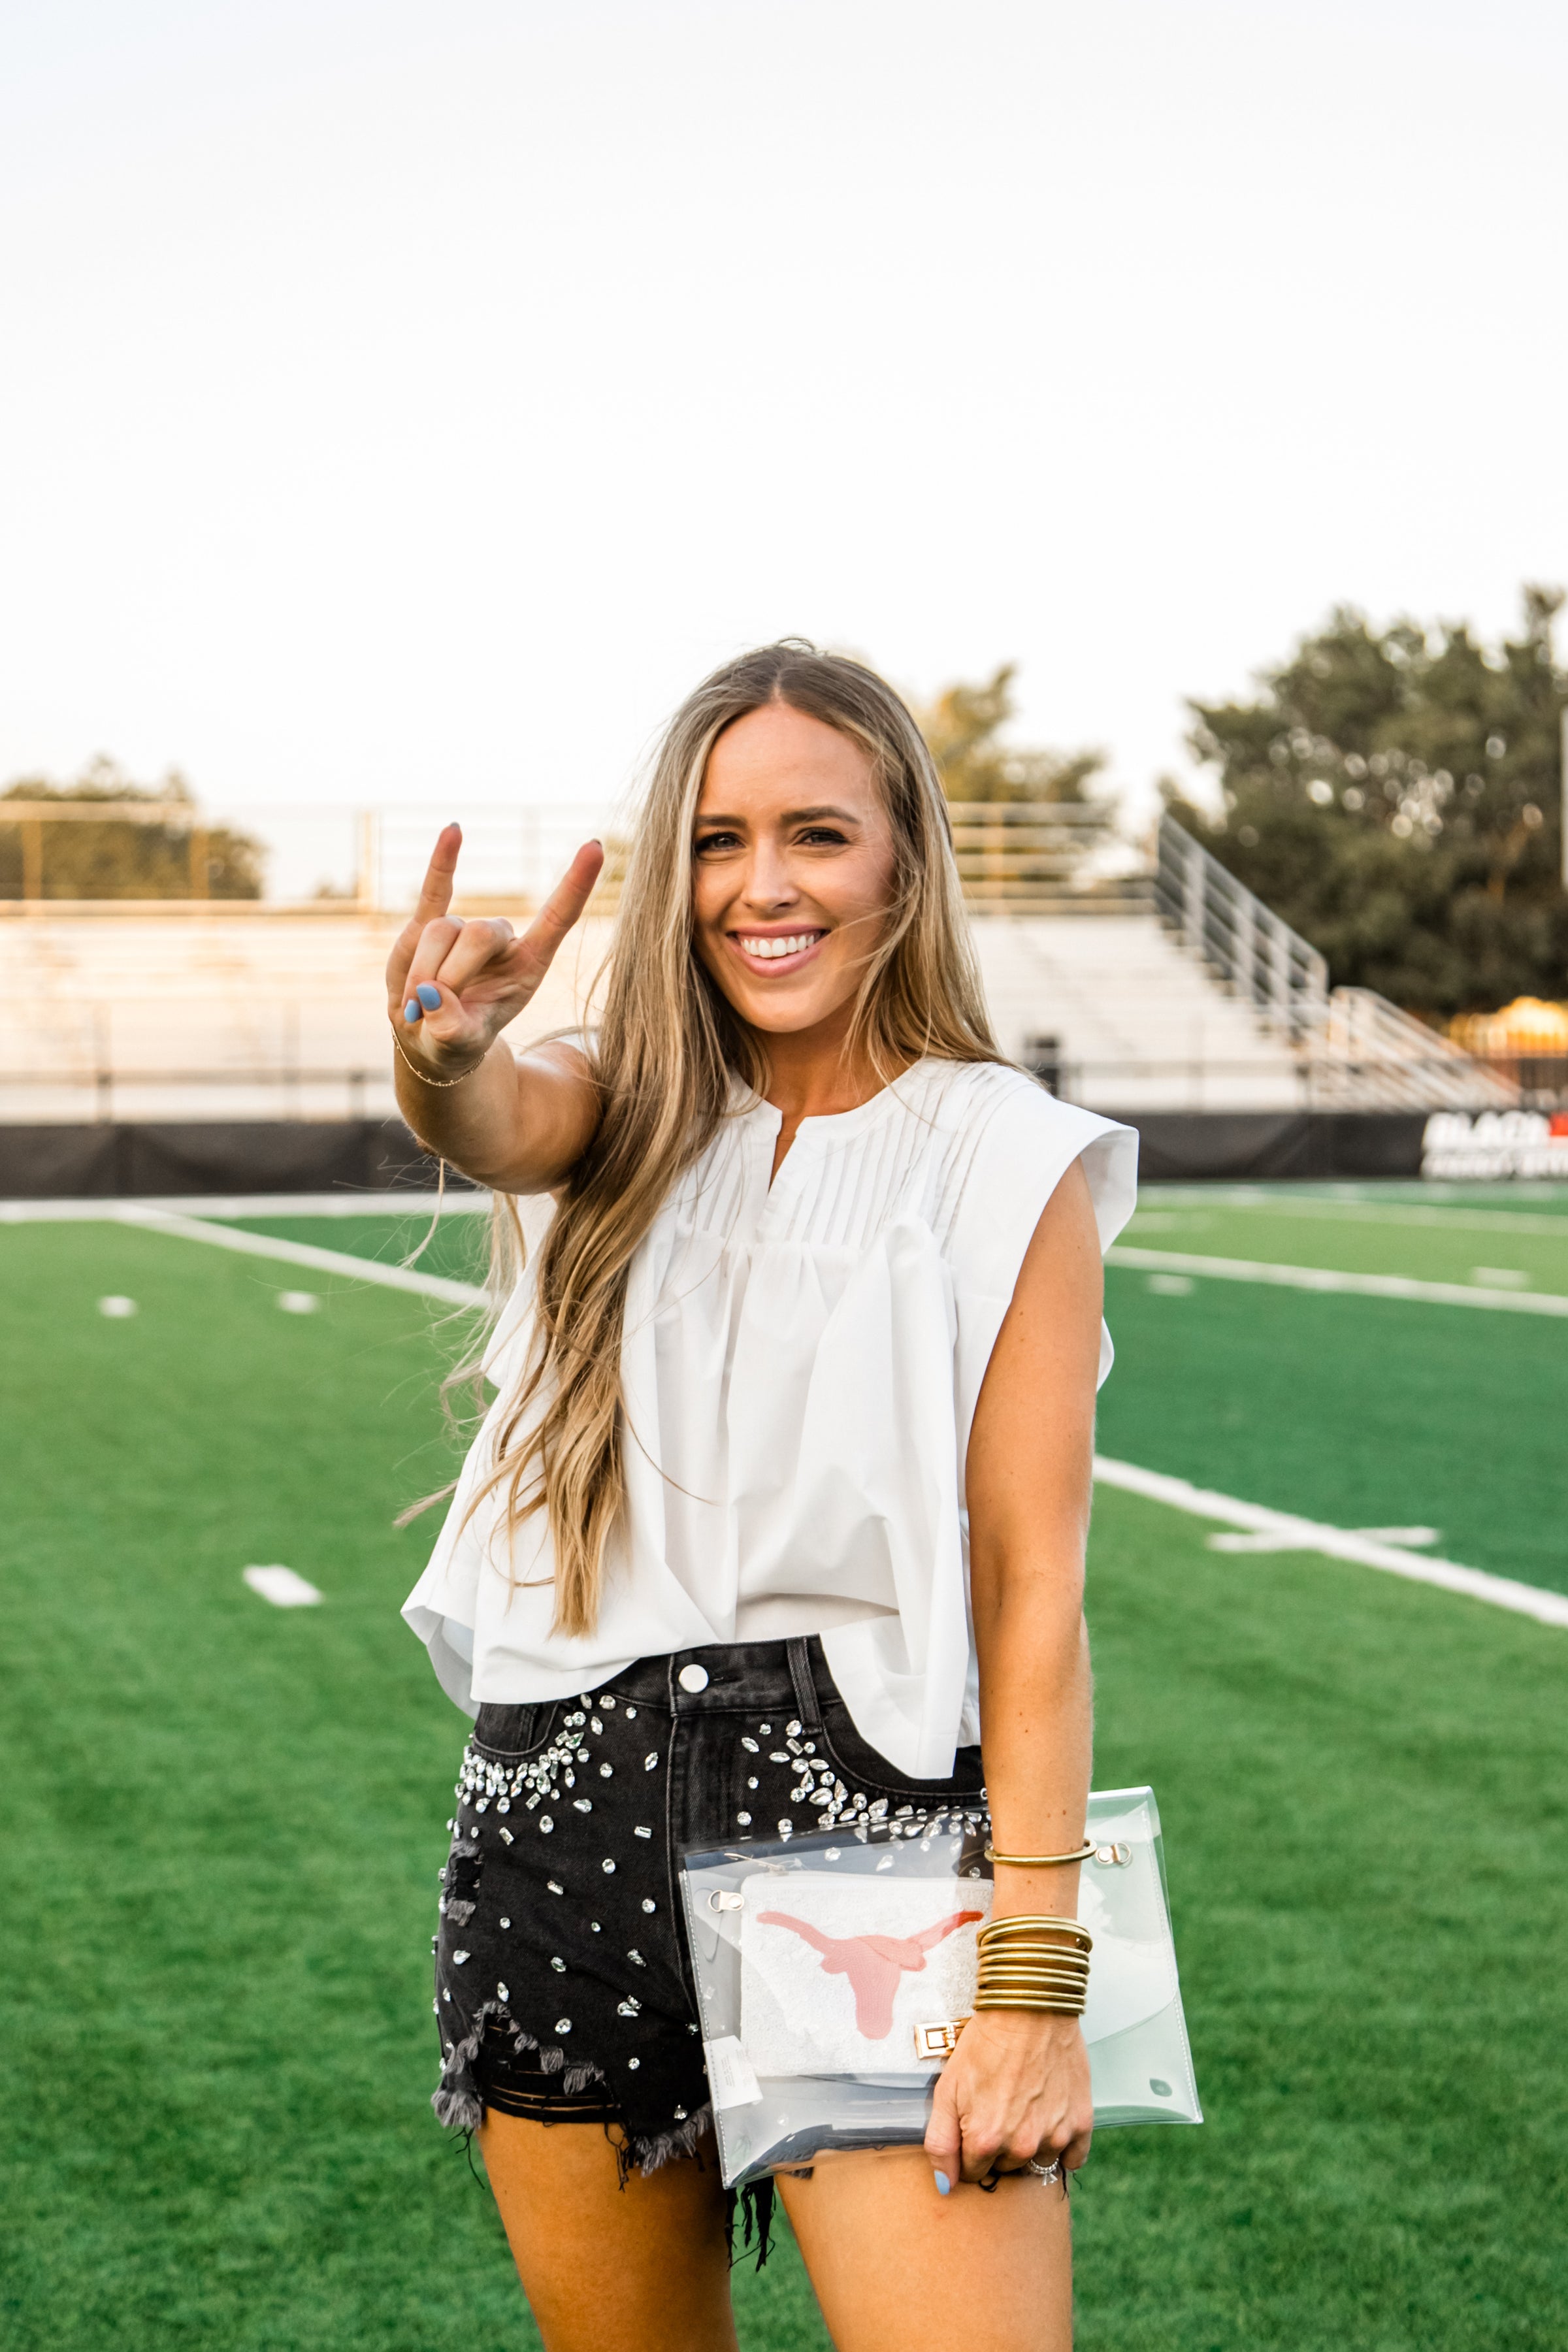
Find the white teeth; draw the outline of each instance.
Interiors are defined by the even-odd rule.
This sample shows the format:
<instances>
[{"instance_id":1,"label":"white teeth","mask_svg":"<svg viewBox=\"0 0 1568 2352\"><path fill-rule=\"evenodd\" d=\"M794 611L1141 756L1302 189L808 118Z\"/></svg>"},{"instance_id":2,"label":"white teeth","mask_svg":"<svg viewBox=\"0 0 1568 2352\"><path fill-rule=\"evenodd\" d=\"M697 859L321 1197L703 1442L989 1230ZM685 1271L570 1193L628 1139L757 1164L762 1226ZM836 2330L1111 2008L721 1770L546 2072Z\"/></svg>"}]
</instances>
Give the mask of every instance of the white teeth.
<instances>
[{"instance_id":1,"label":"white teeth","mask_svg":"<svg viewBox=\"0 0 1568 2352\"><path fill-rule=\"evenodd\" d=\"M757 958L766 960L777 959L804 950L815 944L819 934L814 932L792 937L765 936L762 937L740 937L739 943L744 951Z\"/></svg>"}]
</instances>

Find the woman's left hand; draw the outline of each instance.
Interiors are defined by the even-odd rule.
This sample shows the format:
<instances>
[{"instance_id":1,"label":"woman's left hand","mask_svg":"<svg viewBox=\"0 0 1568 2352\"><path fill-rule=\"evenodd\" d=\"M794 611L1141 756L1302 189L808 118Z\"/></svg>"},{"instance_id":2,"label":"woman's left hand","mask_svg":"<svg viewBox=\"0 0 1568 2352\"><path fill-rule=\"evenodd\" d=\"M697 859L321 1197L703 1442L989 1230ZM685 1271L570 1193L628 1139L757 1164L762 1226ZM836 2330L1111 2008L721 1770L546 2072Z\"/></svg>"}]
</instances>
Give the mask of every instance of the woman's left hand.
<instances>
[{"instance_id":1,"label":"woman's left hand","mask_svg":"<svg viewBox=\"0 0 1568 2352\"><path fill-rule=\"evenodd\" d=\"M924 2146L939 2183L980 2182L994 2174L1019 2170L1032 2160L1047 2165L1060 2154L1067 2170L1076 2169L1087 2160L1092 2130L1092 2107L1088 2055L1077 2017L1022 2011L988 2010L972 2016L940 2078Z\"/></svg>"}]
</instances>

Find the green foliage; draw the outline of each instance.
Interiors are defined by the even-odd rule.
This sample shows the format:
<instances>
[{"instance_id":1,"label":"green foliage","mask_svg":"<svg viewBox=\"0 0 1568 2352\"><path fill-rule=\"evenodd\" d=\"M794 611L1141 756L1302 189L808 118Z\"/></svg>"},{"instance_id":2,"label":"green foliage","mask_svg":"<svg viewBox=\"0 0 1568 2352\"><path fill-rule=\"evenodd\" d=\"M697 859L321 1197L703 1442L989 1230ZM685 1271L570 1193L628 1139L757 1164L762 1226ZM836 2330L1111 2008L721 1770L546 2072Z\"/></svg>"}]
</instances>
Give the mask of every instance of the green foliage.
<instances>
[{"instance_id":1,"label":"green foliage","mask_svg":"<svg viewBox=\"0 0 1568 2352\"><path fill-rule=\"evenodd\" d=\"M94 760L77 782L65 787L37 776L19 780L0 793L0 800L77 803L87 802L177 803L192 806L192 822L119 819L42 821L42 896L47 899L185 898L200 895L225 899L253 899L261 897L263 848L258 840L223 825L205 830L205 890L198 892L193 869L192 826L200 830L189 785L174 772L154 789L134 785L111 760ZM26 895L24 835L19 824L0 823L0 898L16 899Z\"/></svg>"},{"instance_id":2,"label":"green foliage","mask_svg":"<svg viewBox=\"0 0 1568 2352\"><path fill-rule=\"evenodd\" d=\"M1233 874L1327 956L1333 982L1371 986L1397 1003L1432 1014L1491 1009L1523 992L1554 999L1568 992L1568 898L1561 886L1561 714L1568 699L1568 675L1554 661L1551 629L1562 592L1528 587L1520 634L1489 646L1464 622L1425 626L1405 618L1379 633L1360 612L1343 606L1280 667L1262 674L1256 699L1212 705L1194 702L1193 750L1219 772L1224 813L1215 820L1166 787L1172 811Z\"/></svg>"},{"instance_id":3,"label":"green foliage","mask_svg":"<svg viewBox=\"0 0 1568 2352\"><path fill-rule=\"evenodd\" d=\"M1017 665L1004 664L984 685L953 684L918 716L950 802L1085 803L1090 797L1084 788L1105 766L1105 753L1092 750L1068 753L1045 750L1020 750L1003 745L995 740L1016 709L1011 687Z\"/></svg>"}]
</instances>

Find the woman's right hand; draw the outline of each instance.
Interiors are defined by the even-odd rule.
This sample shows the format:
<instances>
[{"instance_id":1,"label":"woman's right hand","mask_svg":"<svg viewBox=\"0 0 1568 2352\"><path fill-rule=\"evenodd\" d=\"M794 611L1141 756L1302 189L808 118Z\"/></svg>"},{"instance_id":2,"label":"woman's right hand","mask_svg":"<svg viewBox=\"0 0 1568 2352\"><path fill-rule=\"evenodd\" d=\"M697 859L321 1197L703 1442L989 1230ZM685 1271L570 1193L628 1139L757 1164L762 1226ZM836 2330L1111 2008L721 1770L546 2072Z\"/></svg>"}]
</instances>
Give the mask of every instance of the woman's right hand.
<instances>
[{"instance_id":1,"label":"woman's right hand","mask_svg":"<svg viewBox=\"0 0 1568 2352\"><path fill-rule=\"evenodd\" d=\"M605 862L603 845L593 840L580 847L562 880L525 933L519 937L505 919L458 919L448 914L461 836L460 826L451 823L439 833L416 908L395 944L386 969L388 1011L405 1054L436 1076L454 1076L479 1065L500 1033L520 1014L537 992L561 943L582 915Z\"/></svg>"}]
</instances>

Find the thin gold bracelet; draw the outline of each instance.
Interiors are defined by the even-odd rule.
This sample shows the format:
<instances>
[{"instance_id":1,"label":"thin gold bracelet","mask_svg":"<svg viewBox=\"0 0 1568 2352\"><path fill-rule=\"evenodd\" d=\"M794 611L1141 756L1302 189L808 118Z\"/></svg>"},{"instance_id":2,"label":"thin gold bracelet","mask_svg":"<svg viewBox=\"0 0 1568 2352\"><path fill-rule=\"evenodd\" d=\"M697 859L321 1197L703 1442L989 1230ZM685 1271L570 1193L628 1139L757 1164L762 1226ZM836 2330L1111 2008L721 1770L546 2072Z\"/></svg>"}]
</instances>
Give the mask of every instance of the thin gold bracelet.
<instances>
[{"instance_id":1,"label":"thin gold bracelet","mask_svg":"<svg viewBox=\"0 0 1568 2352\"><path fill-rule=\"evenodd\" d=\"M1068 1853L1041 1856L999 1853L988 1843L984 1850L984 1860L994 1864L1032 1868L1067 1865L1079 1864L1091 1858L1098 1850L1095 1840L1087 1840L1079 1849Z\"/></svg>"},{"instance_id":2,"label":"thin gold bracelet","mask_svg":"<svg viewBox=\"0 0 1568 2352\"><path fill-rule=\"evenodd\" d=\"M983 1929L977 1940L982 1950L998 1951L1024 1947L1033 1948L1049 1937L1052 1952L1064 1956L1072 1953L1087 1957L1093 1948L1093 1937L1076 1923L1067 1923L1057 1928L1030 1923L1021 1929L1011 1933L1001 1932L1006 1922Z\"/></svg>"},{"instance_id":3,"label":"thin gold bracelet","mask_svg":"<svg viewBox=\"0 0 1568 2352\"><path fill-rule=\"evenodd\" d=\"M1038 2013L1080 2016L1084 2013L1085 2004L1084 2000L1046 2000L1022 1997L985 1998L977 1993L974 2003L975 2011L1017 2011Z\"/></svg>"},{"instance_id":4,"label":"thin gold bracelet","mask_svg":"<svg viewBox=\"0 0 1568 2352\"><path fill-rule=\"evenodd\" d=\"M395 1024L389 1024L395 1050L406 1066L420 1083L432 1087L447 1089L461 1085L482 1066L485 1056L458 1077L443 1079L430 1075L419 1067L407 1054L401 1042Z\"/></svg>"},{"instance_id":5,"label":"thin gold bracelet","mask_svg":"<svg viewBox=\"0 0 1568 2352\"><path fill-rule=\"evenodd\" d=\"M1092 1935L1084 1924L1069 1915L1004 1915L989 1919L979 1932L982 1941L1007 1933L1015 1935L1022 1931L1066 1933L1079 1937L1087 1945L1092 1945Z\"/></svg>"},{"instance_id":6,"label":"thin gold bracelet","mask_svg":"<svg viewBox=\"0 0 1568 2352\"><path fill-rule=\"evenodd\" d=\"M1049 1961L1020 1958L1015 1960L994 1960L981 1967L978 1973L981 1981L995 1980L1005 1977L1039 1976L1087 1983L1089 1973L1087 1966L1079 1969L1053 1966Z\"/></svg>"}]
</instances>

